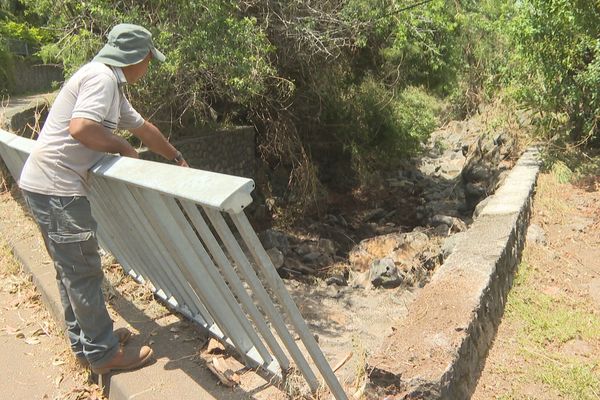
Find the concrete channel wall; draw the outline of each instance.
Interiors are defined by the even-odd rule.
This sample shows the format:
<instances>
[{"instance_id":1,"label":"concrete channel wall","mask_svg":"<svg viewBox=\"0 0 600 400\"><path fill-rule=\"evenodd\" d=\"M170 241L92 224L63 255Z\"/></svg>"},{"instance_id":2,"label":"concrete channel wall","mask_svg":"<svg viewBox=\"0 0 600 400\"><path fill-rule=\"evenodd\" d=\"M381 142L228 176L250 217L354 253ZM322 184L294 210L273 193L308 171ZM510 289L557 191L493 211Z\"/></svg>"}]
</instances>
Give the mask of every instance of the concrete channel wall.
<instances>
[{"instance_id":1,"label":"concrete channel wall","mask_svg":"<svg viewBox=\"0 0 600 400\"><path fill-rule=\"evenodd\" d=\"M383 343L380 349L369 359L370 385L369 398L412 399L433 399L456 400L469 399L475 387L504 310L505 301L521 256L530 215L532 198L539 169L539 163L536 148L525 152L502 186L496 193L457 245L454 251L415 300L405 321Z\"/></svg>"}]
</instances>

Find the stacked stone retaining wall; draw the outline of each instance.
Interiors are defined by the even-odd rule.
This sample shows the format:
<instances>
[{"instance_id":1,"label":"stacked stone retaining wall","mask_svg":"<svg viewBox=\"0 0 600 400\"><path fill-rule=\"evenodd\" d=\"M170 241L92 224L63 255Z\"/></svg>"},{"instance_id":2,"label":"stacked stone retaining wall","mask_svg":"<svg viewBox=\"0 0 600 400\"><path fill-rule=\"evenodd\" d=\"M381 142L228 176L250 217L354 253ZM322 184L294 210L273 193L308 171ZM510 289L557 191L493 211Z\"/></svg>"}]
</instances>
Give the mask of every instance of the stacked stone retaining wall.
<instances>
[{"instance_id":1,"label":"stacked stone retaining wall","mask_svg":"<svg viewBox=\"0 0 600 400\"><path fill-rule=\"evenodd\" d=\"M191 167L226 174L253 178L255 174L255 131L253 127L237 127L235 128L220 129L213 133L187 139L176 141L173 144L182 154ZM145 149L139 154L142 159L163 162L168 162L163 158Z\"/></svg>"},{"instance_id":2,"label":"stacked stone retaining wall","mask_svg":"<svg viewBox=\"0 0 600 400\"><path fill-rule=\"evenodd\" d=\"M44 64L41 61L33 59L16 59L14 62L14 81L15 85L13 94L18 95L28 93L34 93L48 91L59 84L64 80L63 74L63 70L60 66Z\"/></svg>"}]
</instances>

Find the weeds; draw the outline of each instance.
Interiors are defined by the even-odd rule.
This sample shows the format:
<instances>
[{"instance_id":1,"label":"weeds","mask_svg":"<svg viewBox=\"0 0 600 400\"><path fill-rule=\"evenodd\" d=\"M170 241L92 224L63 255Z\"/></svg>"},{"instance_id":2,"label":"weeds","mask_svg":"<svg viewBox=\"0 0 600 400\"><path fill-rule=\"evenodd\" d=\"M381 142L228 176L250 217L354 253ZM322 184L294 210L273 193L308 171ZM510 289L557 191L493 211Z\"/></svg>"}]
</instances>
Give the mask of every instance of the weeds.
<instances>
[{"instance_id":1,"label":"weeds","mask_svg":"<svg viewBox=\"0 0 600 400\"><path fill-rule=\"evenodd\" d=\"M598 373L598 362L590 363L584 363L577 361L565 360L565 363L556 362L552 363L546 363L537 375L540 380L547 385L555 389L560 393L567 398L582 400L590 400L599 398L600 388L600 379Z\"/></svg>"},{"instance_id":2,"label":"weeds","mask_svg":"<svg viewBox=\"0 0 600 400\"><path fill-rule=\"evenodd\" d=\"M562 344L575 338L590 339L600 336L600 319L586 309L585 305L573 302L566 298L558 298L541 293L535 288L528 286L524 286L515 290L507 309L508 315L521 320L524 324L523 328L526 340L542 346L552 343Z\"/></svg>"},{"instance_id":3,"label":"weeds","mask_svg":"<svg viewBox=\"0 0 600 400\"><path fill-rule=\"evenodd\" d=\"M22 271L21 265L16 261L14 257L11 249L7 243L0 239L0 273L5 276L11 275L15 275Z\"/></svg>"}]
</instances>

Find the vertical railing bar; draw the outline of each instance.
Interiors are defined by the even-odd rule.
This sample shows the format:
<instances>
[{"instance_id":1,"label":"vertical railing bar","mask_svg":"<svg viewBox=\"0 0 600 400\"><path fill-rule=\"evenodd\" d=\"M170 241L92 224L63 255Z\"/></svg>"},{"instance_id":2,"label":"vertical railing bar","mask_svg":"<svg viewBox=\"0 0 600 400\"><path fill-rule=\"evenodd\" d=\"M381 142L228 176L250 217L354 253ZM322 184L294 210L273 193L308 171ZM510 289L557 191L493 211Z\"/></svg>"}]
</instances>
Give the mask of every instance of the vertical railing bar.
<instances>
[{"instance_id":1,"label":"vertical railing bar","mask_svg":"<svg viewBox=\"0 0 600 400\"><path fill-rule=\"evenodd\" d=\"M185 304L180 304L176 307L166 298L163 299L172 307L174 307L184 314L188 314L204 328L210 331L215 331L215 329L211 329L211 324L214 328L214 321L208 316L207 318L208 312L205 310L203 314L199 309L195 314L192 313L193 307L198 308L198 302L182 307ZM98 189L101 185L97 183L103 178L95 177L94 182L91 187L92 192L94 196L92 198L93 204L96 203L96 209L94 210L102 214L102 217L99 225L102 226L104 221L111 226L110 232L121 232L117 227L112 226L112 220L107 218L104 213L106 205L101 199L105 198L99 194ZM123 259L128 259L127 252L123 252L117 244L117 242L122 243L122 241L113 241L109 234L106 234L112 243L111 248L111 252L118 248L117 252L124 253L120 255L115 254L121 263ZM133 278L139 281L145 282L146 281L143 277L144 272L140 275L132 268L129 269L136 275L132 275ZM222 334L217 327L217 332ZM206 321L208 317L210 322ZM157 290L155 293L160 294Z\"/></svg>"},{"instance_id":2,"label":"vertical railing bar","mask_svg":"<svg viewBox=\"0 0 600 400\"><path fill-rule=\"evenodd\" d=\"M146 240L141 240L139 246L139 252L144 255L145 265L147 272L152 279L158 281L167 299L172 298L180 305L186 304L184 300L176 297L180 294L176 286L174 286L170 279L168 274L163 274L162 265L158 260L162 258L161 254L156 252L156 248L151 246ZM139 206L132 197L126 197L127 186L120 182L111 182L110 184L102 182L101 184L105 191L111 194L110 198L117 200L123 207L128 208L121 210L126 216L126 219L120 219L136 227L138 232L148 233L138 217Z\"/></svg>"},{"instance_id":3,"label":"vertical railing bar","mask_svg":"<svg viewBox=\"0 0 600 400\"><path fill-rule=\"evenodd\" d=\"M133 204L131 212L133 216L142 227L148 241L149 250L155 257L158 261L156 266L157 272L161 274L163 279L170 289L171 293L177 300L179 304L184 304L195 313L199 313L197 296L186 281L185 285L175 278L178 274L172 272L177 268L172 265L172 260L163 255L168 252L161 241L157 238L156 234L149 223L140 204L135 198L131 192L130 187L122 183L118 183L121 188L120 195L126 203ZM183 301L179 301L175 294L181 296ZM163 267L168 271L163 271Z\"/></svg>"},{"instance_id":4,"label":"vertical railing bar","mask_svg":"<svg viewBox=\"0 0 600 400\"><path fill-rule=\"evenodd\" d=\"M289 352L296 365L305 378L310 388L314 391L318 389L319 384L317 379L298 346L287 328L285 322L275 307L269 295L259 279L219 211L204 206L204 210L214 226L226 247L246 279L263 309L270 318L273 325Z\"/></svg>"},{"instance_id":5,"label":"vertical railing bar","mask_svg":"<svg viewBox=\"0 0 600 400\"><path fill-rule=\"evenodd\" d=\"M191 248L199 259L205 270L215 286L227 303L233 312L235 317L248 338L254 346L260 355L265 365L270 364L273 360L271 355L245 315L241 312L240 307L235 298L230 288L225 282L199 239L192 229L182 212L177 205L174 199L163 195L159 195L162 199L164 204L170 211L172 216L186 239L189 243Z\"/></svg>"},{"instance_id":6,"label":"vertical railing bar","mask_svg":"<svg viewBox=\"0 0 600 400\"><path fill-rule=\"evenodd\" d=\"M187 240L174 221L168 216L164 218L156 218L158 216L165 212L166 205L158 193L146 190L145 195L148 205L156 219L161 221L161 226L157 233L168 248L173 248L169 253L176 259L182 273L192 286L204 305L208 310L213 319L217 321L221 331L233 342L234 346L243 358L248 360L247 354L253 347L248 345L247 340L240 337L242 329L234 315L235 312L228 307L219 292L210 286L209 280L194 266L199 264L198 260L188 255L188 248L184 244Z\"/></svg>"},{"instance_id":7,"label":"vertical railing bar","mask_svg":"<svg viewBox=\"0 0 600 400\"><path fill-rule=\"evenodd\" d=\"M110 225L109 221L105 214L104 206L99 199L100 197L96 188L92 186L90 189L92 195L89 199L92 207L92 213L94 217L98 219L99 240L109 242L107 243L110 247L110 250L117 259L121 265L125 264L130 271L134 271L135 275L139 275L134 268L135 263L131 260L131 256L121 248L120 242L117 240L113 240L113 235L110 234L111 229L106 225Z\"/></svg>"},{"instance_id":8,"label":"vertical railing bar","mask_svg":"<svg viewBox=\"0 0 600 400\"><path fill-rule=\"evenodd\" d=\"M123 226L118 226L113 223L113 218L105 217L111 215L119 215L119 221L127 221L120 211L120 207L111 207L107 204L105 199L111 197L106 195L111 193L105 189L104 182L101 182L101 179L94 179L93 185L100 190L97 194L97 203L104 212L105 218L104 219L110 227L110 230L115 236L118 241L123 244L122 251L129 255L131 260L136 267L136 270L140 272L144 276L145 280L150 281L156 290L156 291L160 290L161 285L159 281L154 280L152 276L148 273L145 263L144 258L139 254L138 249L132 242L133 234L124 234ZM104 197L100 196L104 191ZM125 226L131 226L126 224L125 224Z\"/></svg>"},{"instance_id":9,"label":"vertical railing bar","mask_svg":"<svg viewBox=\"0 0 600 400\"><path fill-rule=\"evenodd\" d=\"M127 258L123 256L121 251L106 231L103 223L99 223L104 219L104 217L100 217L98 223L97 237L100 247L111 252L118 261L121 266L125 271L127 273L135 277L138 275L133 268L131 264ZM95 212L98 208L95 199L94 201L90 196L90 201L93 209Z\"/></svg>"},{"instance_id":10,"label":"vertical railing bar","mask_svg":"<svg viewBox=\"0 0 600 400\"><path fill-rule=\"evenodd\" d=\"M109 196L109 198L113 199L120 203L121 208L116 212L121 215L118 220L125 223L129 226L135 227L137 232L145 232L142 225L136 217L136 210L139 206L131 199L124 196L123 193L126 189L125 185L119 182L105 183L98 179L98 183ZM163 290L169 297L174 296L175 292L173 291L168 279L163 273L158 262L159 255L156 257L154 250L147 241L134 239L136 246L143 258L147 272L151 278L155 278L160 284ZM137 238L138 235L131 235Z\"/></svg>"},{"instance_id":11,"label":"vertical railing bar","mask_svg":"<svg viewBox=\"0 0 600 400\"><path fill-rule=\"evenodd\" d=\"M282 368L287 370L289 367L289 361L273 335L264 318L243 286L242 282L230 263L210 229L202 217L198 209L196 204L189 201L181 201L181 203L192 222L198 231L213 257L221 269L222 272L240 301L245 308L247 313L251 316L261 334L276 358Z\"/></svg>"},{"instance_id":12,"label":"vertical railing bar","mask_svg":"<svg viewBox=\"0 0 600 400\"><path fill-rule=\"evenodd\" d=\"M180 264L180 259L174 257L173 263L169 263L167 267L171 268L173 277L178 281L180 285L194 303L197 309L209 326L216 323L204 305L201 299L194 289L190 286L189 279L184 281L179 273L175 271L181 272L181 268L176 264ZM129 190L134 199L140 204L142 210L147 220L152 228L160 245L163 252L170 254L170 252L165 245L164 234L162 238L160 233L164 230L159 221L155 216L159 214L154 213L152 208L147 201L140 189L133 187L129 187Z\"/></svg>"},{"instance_id":13,"label":"vertical railing bar","mask_svg":"<svg viewBox=\"0 0 600 400\"><path fill-rule=\"evenodd\" d=\"M244 213L230 214L233 221L244 240L247 246L253 255L258 266L285 310L292 322L298 334L336 399L347 399L347 396L320 349L293 300L287 291L282 281Z\"/></svg>"}]
</instances>

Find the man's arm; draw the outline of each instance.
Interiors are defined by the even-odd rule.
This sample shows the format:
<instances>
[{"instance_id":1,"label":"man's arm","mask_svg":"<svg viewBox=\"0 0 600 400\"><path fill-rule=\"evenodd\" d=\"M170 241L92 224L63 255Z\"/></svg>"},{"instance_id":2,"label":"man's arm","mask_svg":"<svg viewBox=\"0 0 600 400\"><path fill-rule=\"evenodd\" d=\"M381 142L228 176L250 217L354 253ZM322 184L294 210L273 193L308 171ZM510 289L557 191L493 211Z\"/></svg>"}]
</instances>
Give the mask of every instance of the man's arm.
<instances>
[{"instance_id":1,"label":"man's arm","mask_svg":"<svg viewBox=\"0 0 600 400\"><path fill-rule=\"evenodd\" d=\"M137 137L153 152L161 155L168 160L173 160L178 154L178 150L168 142L157 127L148 121L145 121L139 128L130 129L130 132ZM182 159L178 164L185 167L189 166L186 161Z\"/></svg>"},{"instance_id":2,"label":"man's arm","mask_svg":"<svg viewBox=\"0 0 600 400\"><path fill-rule=\"evenodd\" d=\"M113 134L107 129L97 122L84 118L74 118L70 120L69 129L71 136L80 142L85 146L93 150L111 153L118 153L123 156L135 158L139 158L137 151L123 138Z\"/></svg>"}]
</instances>

